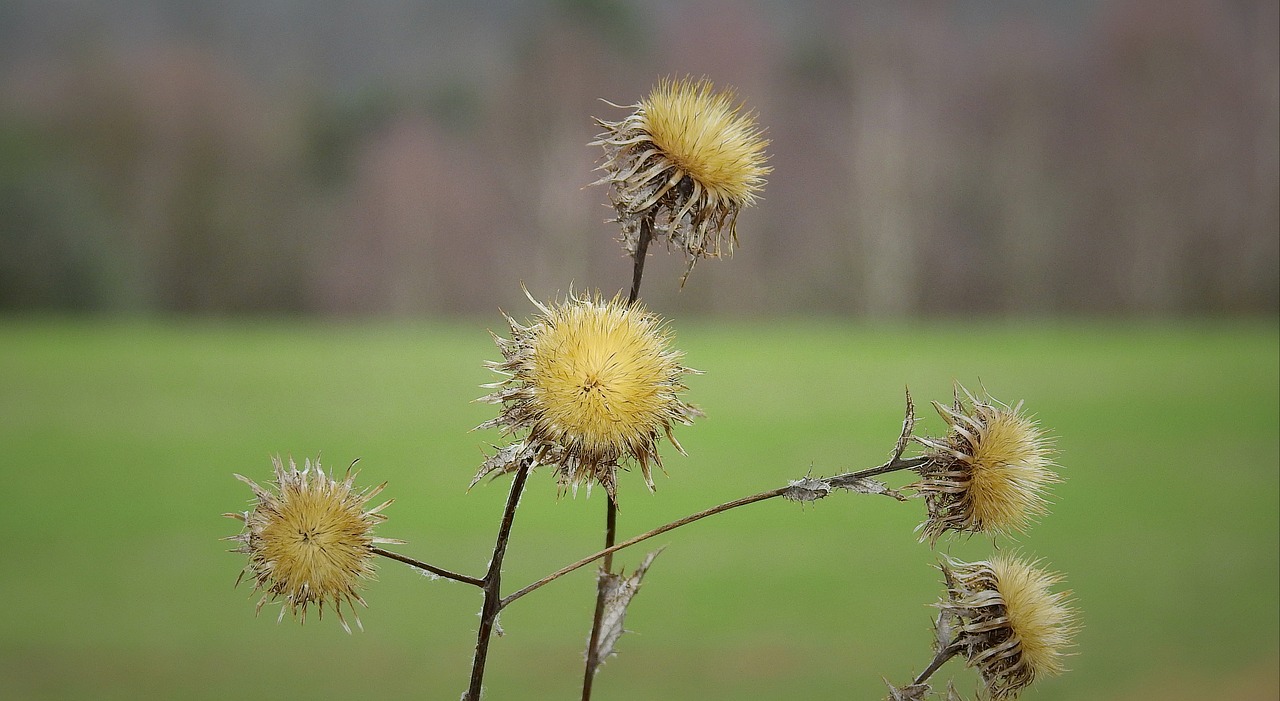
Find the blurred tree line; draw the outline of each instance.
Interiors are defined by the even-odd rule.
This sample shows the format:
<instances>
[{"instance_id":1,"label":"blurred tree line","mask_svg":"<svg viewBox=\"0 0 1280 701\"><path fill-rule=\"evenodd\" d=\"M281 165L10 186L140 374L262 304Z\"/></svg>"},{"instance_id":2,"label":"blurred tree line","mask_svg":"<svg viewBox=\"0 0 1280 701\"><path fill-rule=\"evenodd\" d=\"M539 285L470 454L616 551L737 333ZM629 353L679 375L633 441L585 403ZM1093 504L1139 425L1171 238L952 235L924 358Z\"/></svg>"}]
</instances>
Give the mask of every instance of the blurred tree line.
<instances>
[{"instance_id":1,"label":"blurred tree line","mask_svg":"<svg viewBox=\"0 0 1280 701\"><path fill-rule=\"evenodd\" d=\"M700 263L682 293L675 286L681 261L658 254L644 296L664 310L869 315L1000 313L1183 314L1276 312L1280 307L1280 24L1275 1L1132 0L1017 3L665 2L556 1L347 3L153 0L149 2L7 3L0 16L0 309L186 313L287 312L409 314L472 313L518 307L520 281L543 298L570 286L619 289L630 280L600 188L595 188L592 114L616 119L622 112L598 100L632 104L661 76L690 74L735 87L769 132L773 171L763 202L740 218L741 245L732 263Z\"/></svg>"}]
</instances>

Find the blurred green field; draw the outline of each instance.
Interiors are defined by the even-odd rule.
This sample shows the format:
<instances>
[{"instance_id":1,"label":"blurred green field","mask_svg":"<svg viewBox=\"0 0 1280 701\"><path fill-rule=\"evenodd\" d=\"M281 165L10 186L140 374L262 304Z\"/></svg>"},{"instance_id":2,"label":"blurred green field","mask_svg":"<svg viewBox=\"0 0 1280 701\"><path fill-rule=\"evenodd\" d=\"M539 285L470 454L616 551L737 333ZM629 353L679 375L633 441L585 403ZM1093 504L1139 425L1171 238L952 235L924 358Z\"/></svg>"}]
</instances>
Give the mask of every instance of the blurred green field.
<instances>
[{"instance_id":1,"label":"blurred green field","mask_svg":"<svg viewBox=\"0 0 1280 701\"><path fill-rule=\"evenodd\" d=\"M254 321L148 323L0 320L0 554L0 697L7 699L456 699L465 687L480 596L465 585L429 579L388 561L366 595L365 632L347 636L333 619L276 625L273 607L255 619L249 588L232 589L243 557L225 552L238 525L219 514L244 509L250 493L231 472L266 481L272 453L313 456L340 467L359 457L362 483L387 482L396 501L379 533L411 541L401 551L457 571L483 573L507 481L464 490L494 433L467 433L494 410L471 401L490 378L480 361L498 356L483 326L500 327L497 318L468 325ZM1085 624L1070 674L1038 683L1024 699L1275 699L1280 693L1280 341L1276 322L960 324L867 327L832 322L710 323L677 319L674 327L689 364L708 373L691 379L689 396L709 417L677 432L690 457L669 454L655 495L633 474L622 476L620 530L624 537L713 504L782 484L809 471L826 474L878 464L890 449L900 422L904 384L917 396L924 433L941 429L927 400L949 398L953 379L985 387L1002 401L1023 399L1057 438L1063 475L1053 512L1015 546L1067 574ZM913 538L923 505L841 493L808 507L771 500L651 540L666 547L632 606L618 656L606 663L596 684L598 700L879 699L885 678L904 682L929 661L931 603L941 591L933 552ZM584 569L531 595L506 611L491 654L486 699L575 699L592 603L593 575ZM505 578L509 591L599 547L604 496L558 498L550 472L533 476L516 522ZM938 545L963 558L990 552L989 540L973 538ZM968 695L977 679L955 661L942 670ZM618 561L632 567L646 550L634 549Z\"/></svg>"}]
</instances>

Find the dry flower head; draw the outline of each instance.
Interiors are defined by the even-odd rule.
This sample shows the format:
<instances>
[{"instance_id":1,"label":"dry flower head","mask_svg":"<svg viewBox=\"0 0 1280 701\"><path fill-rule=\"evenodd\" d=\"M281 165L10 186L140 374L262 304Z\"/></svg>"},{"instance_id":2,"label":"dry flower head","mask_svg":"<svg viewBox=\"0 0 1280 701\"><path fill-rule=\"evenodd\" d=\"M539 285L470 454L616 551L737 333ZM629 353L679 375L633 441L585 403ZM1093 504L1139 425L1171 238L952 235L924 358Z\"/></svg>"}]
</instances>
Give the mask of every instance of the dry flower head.
<instances>
[{"instance_id":1,"label":"dry flower head","mask_svg":"<svg viewBox=\"0 0 1280 701\"><path fill-rule=\"evenodd\" d=\"M636 460L647 485L652 489L651 465L662 466L656 443L662 434L683 454L671 431L674 423L689 424L701 412L680 399L683 375L696 372L681 365L681 353L670 349L670 337L662 321L636 303L626 304L618 296L605 302L597 295L570 296L561 303L548 306L531 299L542 313L525 326L506 315L512 339L494 338L505 360L485 364L506 378L484 387L496 390L479 401L504 405L499 415L476 428L499 428L508 433L528 431L522 442L501 452L502 461L487 460L479 475L511 471L522 461L557 466L562 486L600 483L616 502L616 472L621 458Z\"/></svg>"},{"instance_id":2,"label":"dry flower head","mask_svg":"<svg viewBox=\"0 0 1280 701\"><path fill-rule=\"evenodd\" d=\"M732 90L717 92L708 80L662 79L646 98L630 107L635 112L619 122L595 120L605 131L591 144L603 146L605 176L595 184L609 184L609 196L622 230L621 242L628 253L635 256L645 221L652 226L652 234L683 250L688 260L687 275L698 258L720 256L723 249L731 253L736 239L736 217L742 208L753 204L769 172L764 151L768 143L757 127L754 114L743 111Z\"/></svg>"},{"instance_id":3,"label":"dry flower head","mask_svg":"<svg viewBox=\"0 0 1280 701\"><path fill-rule=\"evenodd\" d=\"M934 402L934 406L948 426L948 433L942 440L916 438L926 448L929 461L918 469L922 479L913 486L925 497L929 517L922 526L922 537L935 541L945 531L978 532L1007 535L1025 530L1033 519L1046 513L1048 503L1044 495L1048 485L1061 481L1053 469L1051 445L1039 425L1023 413L1021 402L1013 407L980 399L958 386L954 406L950 407Z\"/></svg>"},{"instance_id":4,"label":"dry flower head","mask_svg":"<svg viewBox=\"0 0 1280 701\"><path fill-rule=\"evenodd\" d=\"M286 469L279 457L274 457L275 490L266 488L239 474L234 475L252 489L255 496L252 510L224 515L244 522L243 533L227 538L243 544L232 551L248 555L248 562L240 576L250 575L256 590L265 592L257 605L257 612L269 601L283 598L279 619L288 611L304 623L309 605L315 604L321 617L326 603L334 609L343 628L351 632L342 610L344 602L350 609L355 601L366 606L358 591L360 580L374 578L372 547L378 543L399 543L404 541L374 537L371 529L386 518L380 512L393 501L389 500L366 510L365 506L385 488L385 484L359 491L353 487L354 474L350 467L341 481L324 472L319 461L306 461L300 471L291 458Z\"/></svg>"},{"instance_id":5,"label":"dry flower head","mask_svg":"<svg viewBox=\"0 0 1280 701\"><path fill-rule=\"evenodd\" d=\"M1065 659L1077 631L1076 614L1067 591L1053 592L1052 588L1063 581L1062 575L1038 569L1039 562L1029 563L1010 555L999 555L989 561L966 563L947 558L940 564L947 584L947 598L938 604L944 618L949 618L955 636L953 645L966 655L969 666L977 668L987 692L994 701L1013 699L1039 676L1060 674L1065 671Z\"/></svg>"}]
</instances>

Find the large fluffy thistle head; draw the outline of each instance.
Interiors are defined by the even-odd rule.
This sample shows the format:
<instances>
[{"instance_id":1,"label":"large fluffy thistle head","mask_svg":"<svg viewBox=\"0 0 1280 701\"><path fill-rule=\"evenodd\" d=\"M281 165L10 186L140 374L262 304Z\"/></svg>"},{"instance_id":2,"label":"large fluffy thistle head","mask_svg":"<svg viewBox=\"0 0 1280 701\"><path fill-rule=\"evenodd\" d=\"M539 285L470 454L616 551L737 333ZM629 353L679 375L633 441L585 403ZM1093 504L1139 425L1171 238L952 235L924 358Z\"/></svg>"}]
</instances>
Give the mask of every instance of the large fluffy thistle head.
<instances>
[{"instance_id":1,"label":"large fluffy thistle head","mask_svg":"<svg viewBox=\"0 0 1280 701\"><path fill-rule=\"evenodd\" d=\"M356 490L353 485L354 475L349 468L341 481L324 472L319 462L306 461L301 471L291 458L287 469L278 456L273 459L275 477L274 490L262 487L244 476L234 475L250 487L255 495L252 510L224 515L244 522L243 533L229 538L243 544L233 551L248 555L248 562L240 576L247 574L254 580L255 590L265 591L256 608L259 612L267 601L283 598L279 619L288 611L304 623L308 607L315 603L322 617L325 604L332 606L345 630L351 632L342 610L342 604L365 603L357 591L361 579L373 579L373 548L375 543L399 543L403 541L374 537L371 529L386 518L380 513L392 499L366 510L365 505L383 490L385 483L370 489Z\"/></svg>"},{"instance_id":2,"label":"large fluffy thistle head","mask_svg":"<svg viewBox=\"0 0 1280 701\"><path fill-rule=\"evenodd\" d=\"M945 558L941 565L947 587L946 598L938 604L941 611L940 628L950 631L954 638L939 643L953 646L966 655L969 665L978 669L988 693L994 701L1014 698L1039 676L1061 674L1065 669L1065 660L1077 629L1076 614L1069 600L1070 592L1051 590L1063 580L1062 575L1038 569L1039 562L1028 563L1014 556L1000 555L987 562L966 563Z\"/></svg>"},{"instance_id":3,"label":"large fluffy thistle head","mask_svg":"<svg viewBox=\"0 0 1280 701\"><path fill-rule=\"evenodd\" d=\"M680 398L683 376L694 371L680 365L681 354L671 349L662 321L636 304L626 304L616 297L606 302L596 295L573 296L550 306L533 301L541 313L526 326L507 316L512 339L494 338L505 359L486 365L507 378L487 386L495 391L480 400L504 406L500 414L477 428L499 428L508 433L527 432L522 442L500 453L500 459L487 461L476 479L488 473L509 471L522 462L557 465L563 485L599 483L615 499L615 476L620 459L629 458L638 462L647 485L653 489L650 465L662 465L656 443L663 434L680 450L671 432L674 423L689 424L700 412Z\"/></svg>"},{"instance_id":4,"label":"large fluffy thistle head","mask_svg":"<svg viewBox=\"0 0 1280 701\"><path fill-rule=\"evenodd\" d=\"M935 402L934 406L948 426L947 436L941 440L918 439L927 449L928 462L919 468L921 479L915 486L924 496L928 509L928 518L922 526L922 536L935 541L944 531L981 532L1006 535L1024 530L1034 518L1046 513L1047 501L1044 495L1047 486L1060 480L1053 468L1051 447L1044 433L1034 420L1023 414L1021 403L1011 407L996 402L979 399L958 386L954 405L950 407Z\"/></svg>"},{"instance_id":5,"label":"large fluffy thistle head","mask_svg":"<svg viewBox=\"0 0 1280 701\"><path fill-rule=\"evenodd\" d=\"M631 107L635 112L619 122L595 120L605 131L591 144L604 146L605 160L601 167L607 174L597 183L609 185L609 195L622 229L622 242L628 253L635 255L644 221L652 225L652 234L685 251L691 269L698 258L720 256L722 249L731 251L736 238L735 222L740 209L754 203L769 171L764 150L768 143L762 136L753 114L744 112L731 90L716 92L709 81L662 79L647 97Z\"/></svg>"}]
</instances>

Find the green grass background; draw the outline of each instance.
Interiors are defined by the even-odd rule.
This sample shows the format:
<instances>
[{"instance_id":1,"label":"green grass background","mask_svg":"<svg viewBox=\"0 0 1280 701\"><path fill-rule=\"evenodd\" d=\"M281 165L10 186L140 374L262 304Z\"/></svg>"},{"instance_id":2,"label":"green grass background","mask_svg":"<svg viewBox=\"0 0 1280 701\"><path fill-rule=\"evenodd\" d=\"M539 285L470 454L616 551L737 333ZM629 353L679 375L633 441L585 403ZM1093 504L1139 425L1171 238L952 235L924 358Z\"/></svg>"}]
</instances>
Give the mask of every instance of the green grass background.
<instances>
[{"instance_id":1,"label":"green grass background","mask_svg":"<svg viewBox=\"0 0 1280 701\"><path fill-rule=\"evenodd\" d=\"M333 619L276 625L273 607L255 619L250 590L231 587L244 558L225 552L238 524L219 515L247 507L249 492L231 473L269 480L271 454L316 455L335 468L360 457L364 485L386 481L394 503L380 534L409 540L402 552L478 576L486 564L507 480L464 489L494 433L468 433L494 409L471 401L491 378L480 362L497 356L484 328L500 321L405 324L265 321L143 323L8 319L0 328L0 699L456 699L465 687L480 599L476 591L383 560L361 616L367 631L347 636ZM999 400L1023 400L1056 437L1063 476L1052 513L1012 546L1067 574L1084 622L1070 674L1036 683L1028 699L1275 699L1280 692L1278 335L1276 321L1172 323L947 323L886 327L815 321L753 323L676 319L678 344L704 375L691 378L689 396L709 417L677 433L690 456L669 455L655 495L633 473L622 476L620 530L625 537L693 511L800 477L872 466L883 460L899 428L905 384L918 399L924 433L941 431L927 401L949 399L952 380L984 385ZM774 500L737 510L650 541L666 547L629 612L620 655L605 664L596 686L599 701L654 699L879 699L885 678L905 682L930 659L930 603L941 593L934 552L913 538L923 505L839 493L808 507ZM592 603L593 576L584 569L521 600L501 616L506 635L493 643L486 699L575 699ZM603 494L558 498L551 473L537 472L522 502L505 573L508 591L598 548L603 524ZM969 559L991 552L987 538L942 541L938 549ZM977 679L955 661L942 670L968 695ZM618 563L633 567L646 550L624 552Z\"/></svg>"}]
</instances>

